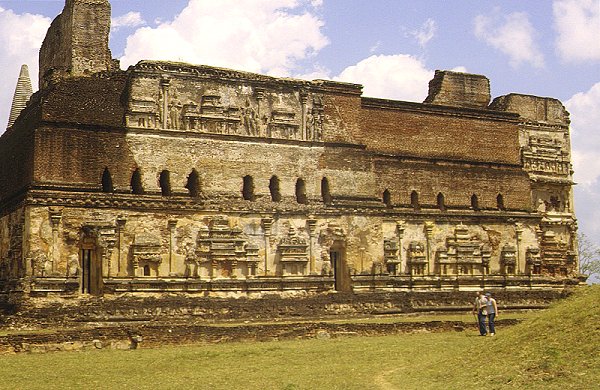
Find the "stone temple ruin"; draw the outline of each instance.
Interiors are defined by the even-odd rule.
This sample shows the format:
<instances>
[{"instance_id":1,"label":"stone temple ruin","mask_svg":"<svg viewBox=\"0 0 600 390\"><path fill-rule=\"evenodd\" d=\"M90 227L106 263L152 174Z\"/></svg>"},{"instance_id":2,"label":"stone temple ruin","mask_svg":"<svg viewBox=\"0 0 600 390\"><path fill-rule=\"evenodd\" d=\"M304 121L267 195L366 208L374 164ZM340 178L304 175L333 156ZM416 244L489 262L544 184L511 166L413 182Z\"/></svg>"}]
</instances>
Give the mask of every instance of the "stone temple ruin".
<instances>
[{"instance_id":1,"label":"stone temple ruin","mask_svg":"<svg viewBox=\"0 0 600 390\"><path fill-rule=\"evenodd\" d=\"M39 91L29 97L26 68L21 76L9 127L0 139L0 296L5 300L33 297L157 293L202 294L208 296L279 292L469 290L482 287L500 289L554 289L579 283L568 113L559 100L519 94L500 96L491 101L488 78L478 75L437 70L423 104L363 97L361 85L321 80L307 81L273 77L214 67L144 60L122 72L109 51L110 7L108 0L67 0L64 10L52 23L40 51Z\"/></svg>"}]
</instances>

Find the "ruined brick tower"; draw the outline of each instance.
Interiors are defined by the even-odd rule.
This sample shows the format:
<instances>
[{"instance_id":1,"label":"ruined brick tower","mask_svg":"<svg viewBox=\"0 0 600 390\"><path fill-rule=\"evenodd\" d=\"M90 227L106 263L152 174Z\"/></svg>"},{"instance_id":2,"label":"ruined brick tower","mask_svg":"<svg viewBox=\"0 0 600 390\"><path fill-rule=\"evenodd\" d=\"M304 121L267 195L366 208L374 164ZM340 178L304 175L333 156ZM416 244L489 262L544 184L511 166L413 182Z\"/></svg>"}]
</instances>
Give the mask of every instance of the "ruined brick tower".
<instances>
[{"instance_id":1,"label":"ruined brick tower","mask_svg":"<svg viewBox=\"0 0 600 390\"><path fill-rule=\"evenodd\" d=\"M40 89L46 86L57 78L86 76L113 68L111 54L108 44L110 30L111 8L109 0L67 0L62 13L53 21L41 47L39 59Z\"/></svg>"},{"instance_id":2,"label":"ruined brick tower","mask_svg":"<svg viewBox=\"0 0 600 390\"><path fill-rule=\"evenodd\" d=\"M322 80L294 80L208 66L159 61L141 61L123 72L114 64L108 46L110 6L107 0L68 0L62 13L53 21L40 53L40 89L0 140L0 297L67 296L177 292L191 296L228 294L251 295L292 292L461 291L488 288L525 291L558 289L579 283L568 111L559 100L520 94L501 96L491 101L489 80L485 76L437 70L424 104L363 97L361 85Z\"/></svg>"}]
</instances>

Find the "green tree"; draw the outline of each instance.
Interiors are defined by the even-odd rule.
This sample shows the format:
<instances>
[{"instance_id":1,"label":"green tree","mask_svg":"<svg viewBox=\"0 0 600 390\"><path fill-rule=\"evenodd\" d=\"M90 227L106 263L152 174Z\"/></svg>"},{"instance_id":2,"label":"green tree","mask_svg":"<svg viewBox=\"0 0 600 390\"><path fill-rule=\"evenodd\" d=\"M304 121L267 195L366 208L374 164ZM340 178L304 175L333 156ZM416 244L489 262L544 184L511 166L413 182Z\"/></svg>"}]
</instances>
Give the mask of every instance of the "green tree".
<instances>
[{"instance_id":1,"label":"green tree","mask_svg":"<svg viewBox=\"0 0 600 390\"><path fill-rule=\"evenodd\" d=\"M600 278L600 247L589 239L585 234L581 233L578 236L579 265L580 273L594 277L596 280Z\"/></svg>"}]
</instances>

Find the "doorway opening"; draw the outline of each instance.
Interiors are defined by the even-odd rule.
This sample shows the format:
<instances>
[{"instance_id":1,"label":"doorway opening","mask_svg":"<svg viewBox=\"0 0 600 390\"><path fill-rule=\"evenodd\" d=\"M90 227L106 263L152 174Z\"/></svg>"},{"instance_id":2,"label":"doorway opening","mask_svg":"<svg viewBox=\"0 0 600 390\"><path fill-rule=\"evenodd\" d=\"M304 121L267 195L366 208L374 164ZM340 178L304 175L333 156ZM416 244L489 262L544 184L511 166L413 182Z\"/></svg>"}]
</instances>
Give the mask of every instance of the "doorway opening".
<instances>
[{"instance_id":1,"label":"doorway opening","mask_svg":"<svg viewBox=\"0 0 600 390\"><path fill-rule=\"evenodd\" d=\"M343 242L336 242L330 249L330 261L334 276L334 287L336 291L348 292L352 291L352 282L349 267L347 266L345 246Z\"/></svg>"},{"instance_id":2,"label":"doorway opening","mask_svg":"<svg viewBox=\"0 0 600 390\"><path fill-rule=\"evenodd\" d=\"M103 283L102 276L102 265L101 261L98 257L95 248L89 245L84 245L80 252L81 262L81 294L101 295Z\"/></svg>"}]
</instances>

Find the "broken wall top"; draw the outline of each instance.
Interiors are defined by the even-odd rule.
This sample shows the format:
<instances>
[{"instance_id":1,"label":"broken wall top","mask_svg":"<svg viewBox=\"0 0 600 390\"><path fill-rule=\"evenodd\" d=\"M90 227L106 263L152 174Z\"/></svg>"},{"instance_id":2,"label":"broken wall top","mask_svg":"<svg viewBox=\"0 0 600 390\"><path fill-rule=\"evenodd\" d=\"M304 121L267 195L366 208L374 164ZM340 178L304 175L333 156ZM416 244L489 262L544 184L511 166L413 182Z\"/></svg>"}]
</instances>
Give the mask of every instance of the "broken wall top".
<instances>
[{"instance_id":1,"label":"broken wall top","mask_svg":"<svg viewBox=\"0 0 600 390\"><path fill-rule=\"evenodd\" d=\"M491 98L489 81L485 76L479 75L446 71L436 70L434 77L429 84L429 93L424 102L432 104L468 108L478 108L483 109L487 108Z\"/></svg>"},{"instance_id":2,"label":"broken wall top","mask_svg":"<svg viewBox=\"0 0 600 390\"><path fill-rule=\"evenodd\" d=\"M111 7L108 0L67 0L64 9L53 21L47 33L40 50L39 63L39 83L41 89L53 82L69 77L87 76L113 69L114 65L108 43L111 19Z\"/></svg>"},{"instance_id":3,"label":"broken wall top","mask_svg":"<svg viewBox=\"0 0 600 390\"><path fill-rule=\"evenodd\" d=\"M569 114L563 104L558 100L553 98L541 97L529 95L513 93L495 98L489 108L493 110L503 111L517 113L527 122L532 122L545 123L551 125L559 125L568 126L570 123Z\"/></svg>"}]
</instances>

